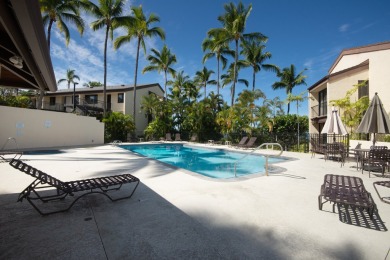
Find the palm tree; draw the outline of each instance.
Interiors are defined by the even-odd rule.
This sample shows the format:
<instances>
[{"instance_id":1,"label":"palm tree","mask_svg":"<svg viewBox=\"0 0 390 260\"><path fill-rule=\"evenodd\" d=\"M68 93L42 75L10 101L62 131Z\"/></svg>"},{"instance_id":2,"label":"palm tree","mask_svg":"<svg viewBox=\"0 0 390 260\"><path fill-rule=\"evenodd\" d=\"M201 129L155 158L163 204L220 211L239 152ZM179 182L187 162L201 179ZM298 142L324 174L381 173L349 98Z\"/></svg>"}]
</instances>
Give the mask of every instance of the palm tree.
<instances>
[{"instance_id":1,"label":"palm tree","mask_svg":"<svg viewBox=\"0 0 390 260\"><path fill-rule=\"evenodd\" d=\"M224 74L221 76L222 82L222 88L228 85L232 84L231 91L231 95L234 96L234 79L235 81L234 72L234 66L231 66L235 64L231 64L230 68L228 69L226 74ZM236 79L237 82L240 83L244 84L247 88L249 86L249 82L245 79ZM231 106L233 106L233 102L232 101Z\"/></svg>"},{"instance_id":2,"label":"palm tree","mask_svg":"<svg viewBox=\"0 0 390 260\"><path fill-rule=\"evenodd\" d=\"M291 65L292 66L284 68L281 72L280 70L277 71L277 75L280 79L280 81L274 83L272 86L274 90L279 89L286 89L286 91L287 95L291 93L294 87L300 85L306 85L305 78L308 76L303 75L303 73L306 69L302 70L297 76L295 71L296 71L295 67L292 63ZM290 110L290 101L288 101L288 107L287 114L289 114Z\"/></svg>"},{"instance_id":3,"label":"palm tree","mask_svg":"<svg viewBox=\"0 0 390 260\"><path fill-rule=\"evenodd\" d=\"M65 21L74 24L77 28L80 34L82 35L84 30L84 20L80 17L79 6L85 6L84 3L76 0L72 1L56 0L40 0L40 6L43 17L42 16L44 26L48 25L47 32L47 39L49 50L50 47L51 30L53 23L57 23L57 26L60 32L64 33L66 41L66 45L68 45L70 40L70 35L68 27Z\"/></svg>"},{"instance_id":4,"label":"palm tree","mask_svg":"<svg viewBox=\"0 0 390 260\"><path fill-rule=\"evenodd\" d=\"M276 65L270 64L263 64L266 60L271 58L271 52L263 52L266 46L260 43L265 41L243 41L241 45L242 49L241 54L245 56L245 60L241 60L239 64L244 67L252 67L253 71L253 76L252 91L256 90L255 89L256 74L262 69L277 72L278 68Z\"/></svg>"},{"instance_id":5,"label":"palm tree","mask_svg":"<svg viewBox=\"0 0 390 260\"><path fill-rule=\"evenodd\" d=\"M66 78L65 78L58 80L57 84L59 85L61 83L66 81L68 84L68 89L70 89L70 84L75 82L73 81L76 79L80 81L80 80L79 76L75 74L75 70L72 70L68 69L66 74Z\"/></svg>"},{"instance_id":6,"label":"palm tree","mask_svg":"<svg viewBox=\"0 0 390 260\"><path fill-rule=\"evenodd\" d=\"M202 46L203 51L209 50L210 52L206 53L203 57L202 62L205 63L209 58L216 57L217 61L217 95L219 95L220 83L220 62L222 62L222 69L225 69L227 64L228 59L227 61L226 55L233 57L234 57L234 51L230 50L228 45L225 41L225 43L221 43L220 39L217 38L217 36L212 36L207 38L203 41Z\"/></svg>"},{"instance_id":7,"label":"palm tree","mask_svg":"<svg viewBox=\"0 0 390 260\"><path fill-rule=\"evenodd\" d=\"M99 0L99 7L91 2L89 10L92 15L98 19L91 23L92 30L96 31L105 27L104 55L104 74L103 91L104 101L103 110L104 116L106 115L107 95L106 97L107 74L107 43L109 34L110 32L110 38L113 39L113 30L127 21L126 17L121 16L123 10L124 4L124 0Z\"/></svg>"},{"instance_id":8,"label":"palm tree","mask_svg":"<svg viewBox=\"0 0 390 260\"><path fill-rule=\"evenodd\" d=\"M255 39L259 40L263 40L267 39L264 35L258 32L246 34L244 33L246 25L246 22L252 9L252 5L250 3L247 9L241 2L235 7L234 3L224 4L225 13L217 18L222 24L223 28L216 28L209 30L208 34L209 36L218 35L217 37L219 38L221 43L229 43L233 41L235 44L235 54L233 74L233 80L232 91L231 104L233 107L235 92L235 87L237 80L237 76L238 70L237 65L239 52L238 51L239 41L246 40L251 40Z\"/></svg>"},{"instance_id":9,"label":"palm tree","mask_svg":"<svg viewBox=\"0 0 390 260\"><path fill-rule=\"evenodd\" d=\"M176 74L174 80L169 80L166 84L172 86L171 90L172 96L172 97L176 97L180 96L185 89L185 85L190 81L190 77L188 75L184 74L184 71L180 71L180 72Z\"/></svg>"},{"instance_id":10,"label":"palm tree","mask_svg":"<svg viewBox=\"0 0 390 260\"><path fill-rule=\"evenodd\" d=\"M125 43L130 42L133 38L137 39L137 49L135 69L134 78L134 83L133 106L133 119L136 115L136 97L137 77L138 73L139 51L142 45L143 50L146 55L145 38L157 36L164 40L165 38L165 34L162 28L158 27L154 27L150 28L151 24L160 21L159 17L154 14L150 14L148 18L144 14L141 6L137 7L132 7L133 16L130 16L128 22L121 26L127 30L127 34L123 36L119 36L114 43L114 48L117 49L121 47Z\"/></svg>"},{"instance_id":11,"label":"palm tree","mask_svg":"<svg viewBox=\"0 0 390 260\"><path fill-rule=\"evenodd\" d=\"M84 83L83 86L86 87L91 88L95 87L99 87L103 85L101 82L93 81L89 81L88 83Z\"/></svg>"},{"instance_id":12,"label":"palm tree","mask_svg":"<svg viewBox=\"0 0 390 260\"><path fill-rule=\"evenodd\" d=\"M147 66L143 69L142 73L144 73L150 71L156 71L160 72L163 71L164 73L164 77L165 85L164 83L165 98L167 98L167 90L166 88L168 80L167 77L168 72L173 78L175 75L176 71L171 67L172 65L173 64L177 62L176 57L174 54L173 55L165 44L160 52L155 49L150 50L154 53L154 57L153 55L149 55L147 58L150 63L151 64Z\"/></svg>"},{"instance_id":13,"label":"palm tree","mask_svg":"<svg viewBox=\"0 0 390 260\"><path fill-rule=\"evenodd\" d=\"M208 97L207 96L206 91L207 84L216 85L217 82L214 80L210 80L211 75L215 72L213 70L209 70L205 67L202 67L204 68L200 71L198 71L196 72L195 81L200 84L200 86L204 88L204 98Z\"/></svg>"}]
</instances>

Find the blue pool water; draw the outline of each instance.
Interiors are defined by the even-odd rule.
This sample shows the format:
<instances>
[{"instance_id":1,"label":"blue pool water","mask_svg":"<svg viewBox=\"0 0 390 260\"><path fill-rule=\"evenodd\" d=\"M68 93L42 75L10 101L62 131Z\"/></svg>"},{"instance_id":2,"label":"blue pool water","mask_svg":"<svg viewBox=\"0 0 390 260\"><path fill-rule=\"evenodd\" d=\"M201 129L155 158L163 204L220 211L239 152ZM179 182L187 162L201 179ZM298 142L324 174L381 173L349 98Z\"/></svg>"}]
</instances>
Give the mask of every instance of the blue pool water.
<instances>
[{"instance_id":1,"label":"blue pool water","mask_svg":"<svg viewBox=\"0 0 390 260\"><path fill-rule=\"evenodd\" d=\"M227 179L235 177L234 170L234 165L237 160L246 155L244 153L234 152L218 149L213 149L193 147L180 144L149 144L147 145L121 145L120 147L138 154L181 168L207 176L213 178ZM264 173L265 157L257 155L250 155L238 162L236 169L237 177L245 175L257 173ZM277 158L269 158L269 163L284 161L286 159Z\"/></svg>"}]
</instances>

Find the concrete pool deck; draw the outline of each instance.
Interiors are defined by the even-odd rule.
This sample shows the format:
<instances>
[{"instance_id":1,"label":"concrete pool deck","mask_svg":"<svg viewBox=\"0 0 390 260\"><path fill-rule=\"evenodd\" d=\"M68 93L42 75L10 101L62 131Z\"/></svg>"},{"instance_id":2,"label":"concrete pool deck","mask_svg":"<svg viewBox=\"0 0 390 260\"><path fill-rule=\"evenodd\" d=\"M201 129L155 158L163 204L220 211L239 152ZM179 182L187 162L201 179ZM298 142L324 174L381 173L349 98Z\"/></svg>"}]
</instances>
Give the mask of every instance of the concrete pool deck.
<instances>
[{"instance_id":1,"label":"concrete pool deck","mask_svg":"<svg viewBox=\"0 0 390 260\"><path fill-rule=\"evenodd\" d=\"M16 202L19 193L34 179L14 169L6 163L0 163L0 259L293 259L390 259L390 205L380 201L371 183L383 178L356 171L354 162L348 162L341 168L339 163L331 161L324 162L322 154L310 159L310 154L284 152L283 155L297 159L279 164L287 170L281 173L233 181L220 181L197 176L136 155L112 145L84 148L62 149L56 152L44 154L25 154L22 158L27 163L64 181L125 173L130 173L140 178L141 183L132 198L113 203L103 196L92 195L80 200L69 212L42 217L25 201L21 203ZM318 209L318 196L324 175L328 173L361 177L377 205L379 214L375 214L371 221L367 214L356 210L346 211L342 208L333 213L330 203L325 204L323 212ZM390 194L386 189L383 194Z\"/></svg>"}]
</instances>

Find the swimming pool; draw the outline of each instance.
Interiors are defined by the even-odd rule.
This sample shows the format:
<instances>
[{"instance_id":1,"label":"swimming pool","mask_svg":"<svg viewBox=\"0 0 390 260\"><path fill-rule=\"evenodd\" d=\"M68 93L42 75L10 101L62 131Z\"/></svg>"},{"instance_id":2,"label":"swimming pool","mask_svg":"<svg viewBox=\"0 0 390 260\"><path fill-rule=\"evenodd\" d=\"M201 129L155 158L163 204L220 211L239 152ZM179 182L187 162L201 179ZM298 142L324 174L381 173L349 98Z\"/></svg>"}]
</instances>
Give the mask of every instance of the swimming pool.
<instances>
[{"instance_id":1,"label":"swimming pool","mask_svg":"<svg viewBox=\"0 0 390 260\"><path fill-rule=\"evenodd\" d=\"M181 144L148 144L146 145L120 145L120 147L138 154L181 168L213 178L224 179L235 178L234 167L236 161L245 156L245 153L226 151L227 150L194 147ZM247 156L242 160L237 163L236 172L237 177L257 173L265 173L264 167L265 163L265 157L258 155L252 154ZM284 161L287 159L279 158L269 158L269 163L274 163Z\"/></svg>"}]
</instances>

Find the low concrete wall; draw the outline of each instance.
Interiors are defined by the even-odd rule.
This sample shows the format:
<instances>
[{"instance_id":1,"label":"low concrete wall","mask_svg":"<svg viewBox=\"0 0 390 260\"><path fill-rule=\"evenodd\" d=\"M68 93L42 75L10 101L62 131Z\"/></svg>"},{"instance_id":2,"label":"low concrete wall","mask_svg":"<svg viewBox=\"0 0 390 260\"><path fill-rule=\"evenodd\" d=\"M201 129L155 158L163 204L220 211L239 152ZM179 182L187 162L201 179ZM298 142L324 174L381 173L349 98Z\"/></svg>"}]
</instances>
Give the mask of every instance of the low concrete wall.
<instances>
[{"instance_id":1,"label":"low concrete wall","mask_svg":"<svg viewBox=\"0 0 390 260\"><path fill-rule=\"evenodd\" d=\"M361 148L366 149L370 149L370 148L373 144L373 142L371 141L353 140L350 140L350 148L355 148L359 142L361 144ZM375 145L378 146L387 146L390 150L390 143L388 142L376 142Z\"/></svg>"},{"instance_id":2,"label":"low concrete wall","mask_svg":"<svg viewBox=\"0 0 390 260\"><path fill-rule=\"evenodd\" d=\"M15 138L20 149L36 149L58 147L80 146L91 145L99 145L104 143L104 124L92 117L78 116L74 114L48 111L0 106L0 150L7 138L11 137ZM4 148L10 149L14 149L14 143L10 141L10 145Z\"/></svg>"}]
</instances>

